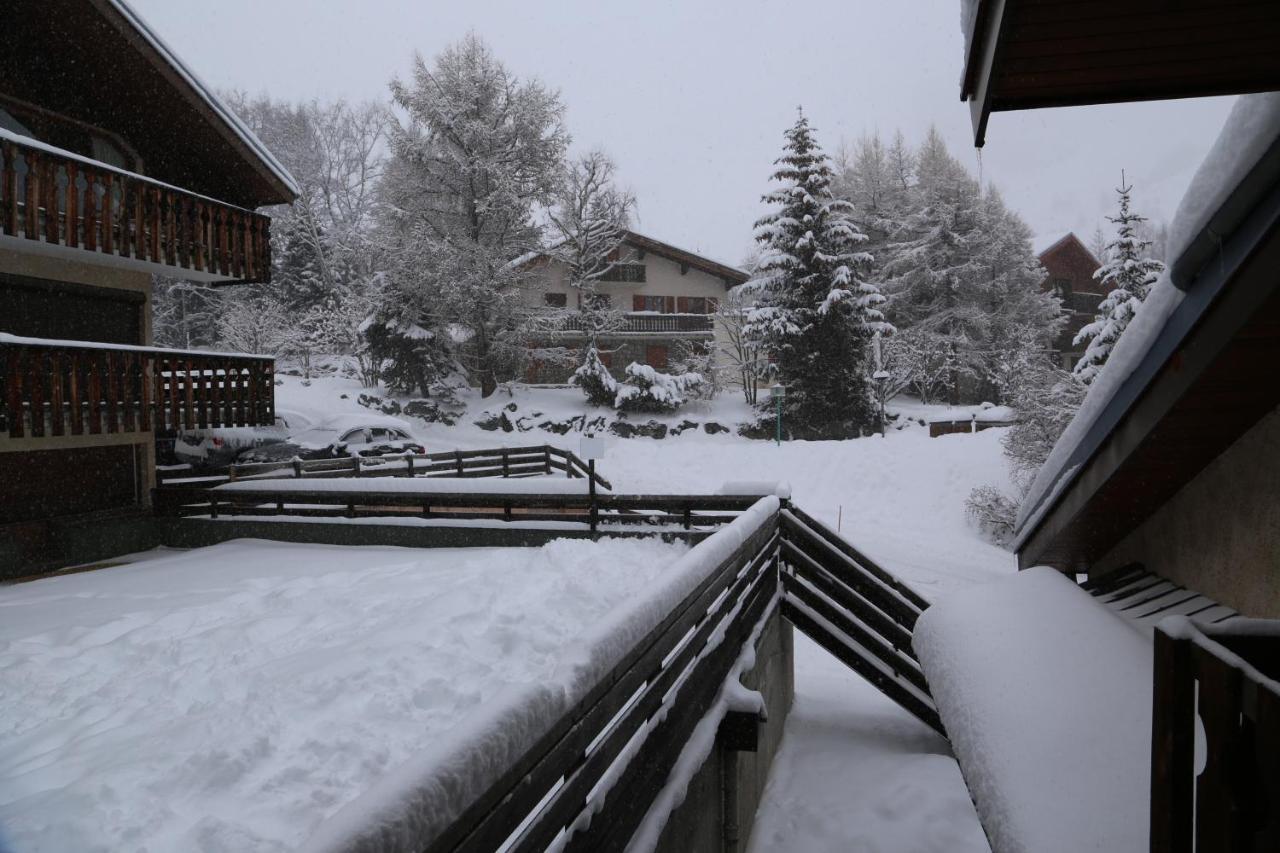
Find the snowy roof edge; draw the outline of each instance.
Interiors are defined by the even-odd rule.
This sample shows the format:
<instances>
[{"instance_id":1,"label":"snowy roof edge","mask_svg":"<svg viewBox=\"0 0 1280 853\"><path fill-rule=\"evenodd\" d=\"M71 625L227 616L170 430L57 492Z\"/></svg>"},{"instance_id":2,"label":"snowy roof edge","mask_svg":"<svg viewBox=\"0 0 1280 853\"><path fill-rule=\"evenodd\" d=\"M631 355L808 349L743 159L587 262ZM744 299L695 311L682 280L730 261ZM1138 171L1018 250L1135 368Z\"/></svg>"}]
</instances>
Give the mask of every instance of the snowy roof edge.
<instances>
[{"instance_id":1,"label":"snowy roof edge","mask_svg":"<svg viewBox=\"0 0 1280 853\"><path fill-rule=\"evenodd\" d=\"M300 187L290 173L237 115L218 98L214 93L178 56L166 43L125 0L106 0L191 87L226 124L249 149L294 196L300 195Z\"/></svg>"},{"instance_id":2,"label":"snowy roof edge","mask_svg":"<svg viewBox=\"0 0 1280 853\"><path fill-rule=\"evenodd\" d=\"M1197 253L1206 233L1220 249L1247 217L1258 211L1280 186L1276 166L1280 161L1280 91L1239 97L1219 135L1189 185L1171 225L1171 263L1146 299L1142 311L1121 337L1078 412L1058 440L1025 497L1017 522L1013 551L1020 552L1154 378L1216 296L1230 280L1222 265L1207 265L1202 257L1191 281L1175 285L1174 270L1186 270L1188 257ZM1225 234L1218 231L1226 220L1233 229ZM1270 181L1259 181L1260 174L1270 176Z\"/></svg>"}]
</instances>

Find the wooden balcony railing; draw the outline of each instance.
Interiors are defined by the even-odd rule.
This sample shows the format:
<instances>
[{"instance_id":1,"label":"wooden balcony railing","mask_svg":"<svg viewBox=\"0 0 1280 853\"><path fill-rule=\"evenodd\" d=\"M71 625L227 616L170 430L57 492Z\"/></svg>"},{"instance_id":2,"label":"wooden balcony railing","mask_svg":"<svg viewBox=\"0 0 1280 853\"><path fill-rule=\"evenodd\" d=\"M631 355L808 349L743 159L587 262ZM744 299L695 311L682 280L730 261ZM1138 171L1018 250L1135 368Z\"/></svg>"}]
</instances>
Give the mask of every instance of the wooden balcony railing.
<instances>
[{"instance_id":1,"label":"wooden balcony railing","mask_svg":"<svg viewBox=\"0 0 1280 853\"><path fill-rule=\"evenodd\" d=\"M264 426L274 423L274 362L272 358L25 338L0 333L0 376L4 377L4 395L0 402L0 434L13 439L115 434L233 426Z\"/></svg>"},{"instance_id":2,"label":"wooden balcony railing","mask_svg":"<svg viewBox=\"0 0 1280 853\"><path fill-rule=\"evenodd\" d=\"M714 316L707 314L670 314L648 313L627 313L622 328L618 332L631 334L642 333L711 333L714 328ZM571 315L564 319L563 331L585 331L585 324L582 317Z\"/></svg>"},{"instance_id":3,"label":"wooden balcony railing","mask_svg":"<svg viewBox=\"0 0 1280 853\"><path fill-rule=\"evenodd\" d=\"M1162 853L1190 853L1194 851L1280 851L1280 621L1237 619L1218 625L1204 625L1173 616L1155 628L1150 850ZM1198 754L1204 756L1203 771L1196 767ZM1197 715L1203 736L1197 737Z\"/></svg>"},{"instance_id":4,"label":"wooden balcony railing","mask_svg":"<svg viewBox=\"0 0 1280 853\"><path fill-rule=\"evenodd\" d=\"M269 217L189 192L64 151L0 131L0 232L6 235L185 270L200 278L253 282L270 281Z\"/></svg>"}]
</instances>

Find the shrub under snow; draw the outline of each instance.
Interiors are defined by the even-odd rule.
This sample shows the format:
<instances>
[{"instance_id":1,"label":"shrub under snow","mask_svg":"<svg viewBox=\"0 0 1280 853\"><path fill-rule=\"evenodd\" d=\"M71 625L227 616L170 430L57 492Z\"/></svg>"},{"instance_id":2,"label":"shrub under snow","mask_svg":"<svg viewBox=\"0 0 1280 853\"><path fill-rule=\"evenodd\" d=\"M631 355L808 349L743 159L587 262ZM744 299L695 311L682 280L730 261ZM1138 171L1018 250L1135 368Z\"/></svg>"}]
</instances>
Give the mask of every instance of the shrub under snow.
<instances>
[{"instance_id":1,"label":"shrub under snow","mask_svg":"<svg viewBox=\"0 0 1280 853\"><path fill-rule=\"evenodd\" d=\"M602 361L596 348L589 347L583 362L574 372L569 382L582 388L590 403L597 406L613 405L619 389L619 385Z\"/></svg>"},{"instance_id":2,"label":"shrub under snow","mask_svg":"<svg viewBox=\"0 0 1280 853\"><path fill-rule=\"evenodd\" d=\"M668 374L660 372L648 365L632 362L626 369L626 382L618 387L614 400L615 407L621 411L652 412L672 412L679 408L689 397L694 396L705 380L697 373Z\"/></svg>"}]
</instances>

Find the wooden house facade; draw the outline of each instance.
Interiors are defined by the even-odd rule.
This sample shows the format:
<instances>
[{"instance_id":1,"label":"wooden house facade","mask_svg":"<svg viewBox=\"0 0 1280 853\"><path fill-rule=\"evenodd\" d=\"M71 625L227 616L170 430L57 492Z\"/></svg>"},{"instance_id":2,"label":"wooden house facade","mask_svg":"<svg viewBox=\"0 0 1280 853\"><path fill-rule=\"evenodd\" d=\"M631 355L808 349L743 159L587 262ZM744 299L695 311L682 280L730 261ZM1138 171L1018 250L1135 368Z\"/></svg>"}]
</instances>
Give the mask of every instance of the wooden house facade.
<instances>
[{"instance_id":1,"label":"wooden house facade","mask_svg":"<svg viewBox=\"0 0 1280 853\"><path fill-rule=\"evenodd\" d=\"M0 575L57 561L60 540L146 510L154 477L154 438L181 428L226 425L263 425L273 423L273 362L268 358L156 349L151 328L152 276L158 274L210 284L263 285L271 280L270 221L257 207L292 202L297 188L286 170L122 0L18 0L6 7L0 37L0 377Z\"/></svg>"},{"instance_id":2,"label":"wooden house facade","mask_svg":"<svg viewBox=\"0 0 1280 853\"><path fill-rule=\"evenodd\" d=\"M1076 345L1074 340L1080 330L1095 319L1098 307L1107 290L1093 276L1102 265L1073 233L1068 233L1041 252L1037 257L1047 273L1041 287L1043 291L1052 293L1060 299L1067 321L1055 340L1053 349L1061 367L1071 371L1084 353L1085 345Z\"/></svg>"}]
</instances>

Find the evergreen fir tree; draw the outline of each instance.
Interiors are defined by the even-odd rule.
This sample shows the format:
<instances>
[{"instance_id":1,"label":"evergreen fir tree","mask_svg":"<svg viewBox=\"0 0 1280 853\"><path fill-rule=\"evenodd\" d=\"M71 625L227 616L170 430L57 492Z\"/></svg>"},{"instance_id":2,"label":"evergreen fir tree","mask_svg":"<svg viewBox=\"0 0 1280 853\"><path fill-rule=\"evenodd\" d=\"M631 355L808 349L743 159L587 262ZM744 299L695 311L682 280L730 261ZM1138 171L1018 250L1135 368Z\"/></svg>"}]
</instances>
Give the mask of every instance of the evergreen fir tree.
<instances>
[{"instance_id":1,"label":"evergreen fir tree","mask_svg":"<svg viewBox=\"0 0 1280 853\"><path fill-rule=\"evenodd\" d=\"M1087 349L1073 371L1086 384L1091 383L1107 360L1117 340L1140 309L1143 301L1165 267L1163 263L1148 256L1150 241L1141 238L1137 230L1146 219L1130 211L1130 193L1133 187L1124 185L1122 172L1122 184L1117 190L1119 197L1119 216L1108 219L1117 226L1117 237L1106 246L1107 261L1094 275L1107 292L1099 307L1095 320L1081 329L1073 341L1076 345L1089 340Z\"/></svg>"},{"instance_id":2,"label":"evergreen fir tree","mask_svg":"<svg viewBox=\"0 0 1280 853\"><path fill-rule=\"evenodd\" d=\"M763 250L754 277L744 288L757 299L748 312L747 332L773 356L776 379L785 386L784 424L793 435L809 438L845 438L870 430L876 418L867 366L869 343L874 332L888 328L878 307L884 300L877 288L863 277L873 258L859 247L867 238L853 225L851 204L832 196L833 171L803 112L787 132L784 153L772 178L783 186L766 194L762 201L776 208L756 223L756 240Z\"/></svg>"}]
</instances>

